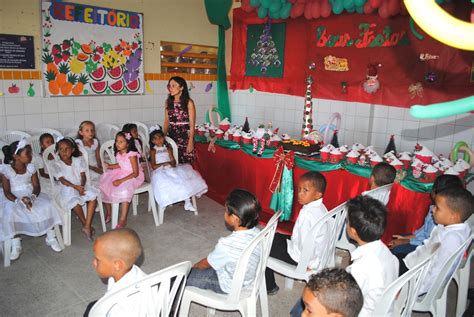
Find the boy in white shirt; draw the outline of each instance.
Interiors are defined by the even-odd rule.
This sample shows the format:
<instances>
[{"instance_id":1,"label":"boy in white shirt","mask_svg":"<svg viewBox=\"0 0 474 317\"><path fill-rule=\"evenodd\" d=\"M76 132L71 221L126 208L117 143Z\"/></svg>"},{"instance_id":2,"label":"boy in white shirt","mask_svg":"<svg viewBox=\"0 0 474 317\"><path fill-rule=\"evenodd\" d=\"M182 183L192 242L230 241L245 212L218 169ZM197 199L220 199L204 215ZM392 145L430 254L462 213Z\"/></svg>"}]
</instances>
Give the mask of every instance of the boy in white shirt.
<instances>
[{"instance_id":1,"label":"boy in white shirt","mask_svg":"<svg viewBox=\"0 0 474 317\"><path fill-rule=\"evenodd\" d=\"M323 197L326 187L326 180L321 173L314 171L310 171L301 176L298 183L298 202L303 206L299 214L291 236L276 233L273 242L269 256L284 261L290 264L297 265L300 259L304 241L306 240L311 229L328 211L323 202ZM314 249L308 265L309 268L317 268L319 264L319 256L327 245L329 241L329 235L327 231L323 229L314 236L315 242ZM267 292L270 296L277 293L279 289L278 285L276 284L273 270L267 267L265 272Z\"/></svg>"},{"instance_id":2,"label":"boy in white shirt","mask_svg":"<svg viewBox=\"0 0 474 317\"><path fill-rule=\"evenodd\" d=\"M147 276L139 267L134 264L143 252L141 242L136 232L128 228L122 228L109 231L97 237L93 246L94 256L93 265L97 273L100 278L108 278L108 284L107 291L104 297L111 293L128 286ZM130 300L117 304L111 308L107 314L108 317L119 316L134 316L138 314L140 307L136 307L133 302L133 295ZM83 316L88 316L90 310L97 301L89 304Z\"/></svg>"},{"instance_id":3,"label":"boy in white shirt","mask_svg":"<svg viewBox=\"0 0 474 317\"><path fill-rule=\"evenodd\" d=\"M396 171L394 167L387 163L383 162L374 166L371 174L369 180L369 190L362 193L362 195L366 195L378 200L386 206L389 200L390 195L390 191L389 189L372 192L370 191L377 188L382 186L390 184L394 182L396 175Z\"/></svg>"},{"instance_id":4,"label":"boy in white shirt","mask_svg":"<svg viewBox=\"0 0 474 317\"><path fill-rule=\"evenodd\" d=\"M387 211L384 205L379 201L367 196L359 196L347 202L348 214L347 234L350 238L358 243L358 248L351 253L352 264L345 270L352 274L361 289L364 299L364 303L361 311L359 317L371 316L385 288L398 277L399 265L397 258L395 257L380 239L384 232L387 220Z\"/></svg>"},{"instance_id":5,"label":"boy in white shirt","mask_svg":"<svg viewBox=\"0 0 474 317\"><path fill-rule=\"evenodd\" d=\"M441 243L435 254L428 272L423 281L419 292L422 294L427 292L446 261L462 244L471 234L470 226L465 222L471 215L474 209L474 199L471 193L465 189L457 188L451 188L440 192L435 197L435 206L433 210L433 215L434 221L438 224L431 233L430 237L426 240L412 252L407 255L400 263L400 275L417 264L423 259L426 258L427 254L435 243Z\"/></svg>"}]
</instances>

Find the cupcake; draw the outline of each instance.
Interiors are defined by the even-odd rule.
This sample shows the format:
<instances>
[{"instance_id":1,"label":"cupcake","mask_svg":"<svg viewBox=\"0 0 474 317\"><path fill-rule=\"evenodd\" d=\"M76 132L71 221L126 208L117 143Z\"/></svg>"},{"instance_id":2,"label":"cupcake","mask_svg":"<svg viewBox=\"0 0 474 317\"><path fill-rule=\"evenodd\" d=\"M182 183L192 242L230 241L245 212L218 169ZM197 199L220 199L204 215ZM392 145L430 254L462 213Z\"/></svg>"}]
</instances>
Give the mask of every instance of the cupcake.
<instances>
[{"instance_id":1,"label":"cupcake","mask_svg":"<svg viewBox=\"0 0 474 317\"><path fill-rule=\"evenodd\" d=\"M456 163L453 167L453 169L457 172L458 172L460 178L464 178L465 174L466 174L465 170L460 163L456 162Z\"/></svg>"},{"instance_id":2,"label":"cupcake","mask_svg":"<svg viewBox=\"0 0 474 317\"><path fill-rule=\"evenodd\" d=\"M351 164L357 164L358 159L360 155L358 151L354 150L351 150L346 156L347 162Z\"/></svg>"},{"instance_id":3,"label":"cupcake","mask_svg":"<svg viewBox=\"0 0 474 317\"><path fill-rule=\"evenodd\" d=\"M421 161L426 164L431 164L433 155L432 151L431 151L425 146L421 145L417 145L417 149L420 149L416 151L415 152L415 157Z\"/></svg>"},{"instance_id":4,"label":"cupcake","mask_svg":"<svg viewBox=\"0 0 474 317\"><path fill-rule=\"evenodd\" d=\"M372 167L382 162L383 161L381 157L377 154L373 154L375 155L370 156L370 164Z\"/></svg>"},{"instance_id":5,"label":"cupcake","mask_svg":"<svg viewBox=\"0 0 474 317\"><path fill-rule=\"evenodd\" d=\"M333 148L335 149L331 150L330 155L329 161L334 164L339 163L342 159L342 155L341 151L337 148Z\"/></svg>"},{"instance_id":6,"label":"cupcake","mask_svg":"<svg viewBox=\"0 0 474 317\"><path fill-rule=\"evenodd\" d=\"M281 141L281 139L277 134L273 134L270 138L270 147L277 147L279 142Z\"/></svg>"},{"instance_id":7,"label":"cupcake","mask_svg":"<svg viewBox=\"0 0 474 317\"><path fill-rule=\"evenodd\" d=\"M348 152L349 152L348 147L347 145L341 145L343 146L339 147L339 151L341 152L343 159L345 158Z\"/></svg>"},{"instance_id":8,"label":"cupcake","mask_svg":"<svg viewBox=\"0 0 474 317\"><path fill-rule=\"evenodd\" d=\"M329 144L327 145L326 145L322 148L321 148L320 152L320 156L322 161L325 162L329 161L330 157L330 153L332 149L330 147L331 145Z\"/></svg>"},{"instance_id":9,"label":"cupcake","mask_svg":"<svg viewBox=\"0 0 474 317\"><path fill-rule=\"evenodd\" d=\"M438 170L432 165L430 164L426 164L423 170L423 176L424 174L423 180L426 182L434 182L434 181L436 178Z\"/></svg>"},{"instance_id":10,"label":"cupcake","mask_svg":"<svg viewBox=\"0 0 474 317\"><path fill-rule=\"evenodd\" d=\"M251 132L247 132L249 133L244 133L242 136L243 143L246 144L250 144L252 143L253 133Z\"/></svg>"},{"instance_id":11,"label":"cupcake","mask_svg":"<svg viewBox=\"0 0 474 317\"><path fill-rule=\"evenodd\" d=\"M410 152L403 152L399 154L399 159L403 164L405 169L408 169L410 165L412 159L409 153Z\"/></svg>"},{"instance_id":12,"label":"cupcake","mask_svg":"<svg viewBox=\"0 0 474 317\"><path fill-rule=\"evenodd\" d=\"M396 159L391 160L389 164L395 168L397 170L399 170L403 169L404 165L399 159L395 158Z\"/></svg>"},{"instance_id":13,"label":"cupcake","mask_svg":"<svg viewBox=\"0 0 474 317\"><path fill-rule=\"evenodd\" d=\"M224 132L226 132L230 127L230 123L228 119L229 118L224 118L224 119L220 121L219 125L219 129L220 129Z\"/></svg>"},{"instance_id":14,"label":"cupcake","mask_svg":"<svg viewBox=\"0 0 474 317\"><path fill-rule=\"evenodd\" d=\"M198 135L200 136L204 136L207 131L207 128L203 126L202 126L198 128Z\"/></svg>"},{"instance_id":15,"label":"cupcake","mask_svg":"<svg viewBox=\"0 0 474 317\"><path fill-rule=\"evenodd\" d=\"M237 143L240 143L242 139L242 133L238 128L233 134L233 141Z\"/></svg>"},{"instance_id":16,"label":"cupcake","mask_svg":"<svg viewBox=\"0 0 474 317\"><path fill-rule=\"evenodd\" d=\"M291 136L285 133L281 135L281 139L285 141L290 140L291 138Z\"/></svg>"},{"instance_id":17,"label":"cupcake","mask_svg":"<svg viewBox=\"0 0 474 317\"><path fill-rule=\"evenodd\" d=\"M471 166L471 165L464 160L462 159L458 159L456 163L457 164L458 164L463 168L466 173L470 170Z\"/></svg>"},{"instance_id":18,"label":"cupcake","mask_svg":"<svg viewBox=\"0 0 474 317\"><path fill-rule=\"evenodd\" d=\"M454 167L449 167L448 169L444 171L444 174L447 175L452 175L459 176L459 173L456 171L455 171Z\"/></svg>"},{"instance_id":19,"label":"cupcake","mask_svg":"<svg viewBox=\"0 0 474 317\"><path fill-rule=\"evenodd\" d=\"M218 130L215 132L217 139L223 139L224 135L224 131L220 129L216 129Z\"/></svg>"},{"instance_id":20,"label":"cupcake","mask_svg":"<svg viewBox=\"0 0 474 317\"><path fill-rule=\"evenodd\" d=\"M363 151L365 148L365 146L359 143L354 143L356 144L353 144L351 149L354 150L359 151L359 153Z\"/></svg>"}]
</instances>

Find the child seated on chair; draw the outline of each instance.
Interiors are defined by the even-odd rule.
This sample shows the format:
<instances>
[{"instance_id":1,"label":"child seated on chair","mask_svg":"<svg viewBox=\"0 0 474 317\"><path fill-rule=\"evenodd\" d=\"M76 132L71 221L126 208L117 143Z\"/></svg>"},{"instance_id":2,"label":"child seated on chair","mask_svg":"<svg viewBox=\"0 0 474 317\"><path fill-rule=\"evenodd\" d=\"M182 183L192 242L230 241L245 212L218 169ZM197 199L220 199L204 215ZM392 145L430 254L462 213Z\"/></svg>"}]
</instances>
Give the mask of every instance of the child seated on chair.
<instances>
[{"instance_id":1,"label":"child seated on chair","mask_svg":"<svg viewBox=\"0 0 474 317\"><path fill-rule=\"evenodd\" d=\"M393 235L393 240L388 244L394 254L403 254L402 258L409 253L414 251L418 246L423 244L423 241L429 238L432 231L436 225L433 218L433 211L434 205L432 204L429 208L427 216L425 218L423 226L416 230L413 235ZM430 195L433 202L434 203L436 195L443 190L450 188L464 188L463 182L461 180L458 176L444 174L437 177L433 185Z\"/></svg>"},{"instance_id":2,"label":"child seated on chair","mask_svg":"<svg viewBox=\"0 0 474 317\"><path fill-rule=\"evenodd\" d=\"M385 288L395 280L398 276L399 264L397 259L390 251L380 239L384 232L387 220L387 211L384 205L379 201L373 198L366 196L359 196L347 202L347 232L348 236L358 244L358 248L351 253L352 264L346 269L355 279L361 289L364 299L364 303L361 311L358 317L372 316L373 311Z\"/></svg>"},{"instance_id":3,"label":"child seated on chair","mask_svg":"<svg viewBox=\"0 0 474 317\"><path fill-rule=\"evenodd\" d=\"M33 163L39 173L39 179L42 191L47 193L53 196L52 185L51 187L50 175L46 172L45 168L45 164L43 160L43 152L51 145L55 143L53 136L49 133L44 133L40 135L39 139L41 150L40 154L33 154ZM54 159L51 154L48 158L50 160Z\"/></svg>"},{"instance_id":4,"label":"child seated on chair","mask_svg":"<svg viewBox=\"0 0 474 317\"><path fill-rule=\"evenodd\" d=\"M94 268L98 276L103 279L107 278L108 282L107 291L104 297L114 292L132 284L146 276L146 274L135 264L143 251L142 245L139 237L134 230L127 228L123 228L105 232L97 237L93 245L94 258L93 263ZM140 308L133 305L133 300L128 300L130 301L118 303L108 312L107 316L136 316ZM84 316L88 316L89 312L97 301L93 301L87 307Z\"/></svg>"},{"instance_id":5,"label":"child seated on chair","mask_svg":"<svg viewBox=\"0 0 474 317\"><path fill-rule=\"evenodd\" d=\"M465 189L457 188L452 188L439 192L435 197L435 206L433 210L433 216L434 220L437 225L431 233L430 237L426 240L412 252L407 255L404 259L400 261L400 275L401 275L427 257L434 243L441 243L434 256L429 270L422 282L419 293L420 294L426 293L430 288L437 275L439 274L444 264L448 259L462 244L471 234L471 228L465 221L470 217L474 209L474 199L471 193Z\"/></svg>"},{"instance_id":6,"label":"child seated on chair","mask_svg":"<svg viewBox=\"0 0 474 317\"><path fill-rule=\"evenodd\" d=\"M304 306L304 311L302 305L298 312L292 309L291 316L294 317L357 317L363 305L363 296L357 283L353 277L343 269L337 268L327 268L311 276L304 289L302 299Z\"/></svg>"},{"instance_id":7,"label":"child seated on chair","mask_svg":"<svg viewBox=\"0 0 474 317\"><path fill-rule=\"evenodd\" d=\"M237 189L231 192L227 198L225 208L224 217L226 228L232 232L229 236L220 238L213 251L206 257L194 265L188 277L186 285L204 289L208 289L221 294L230 292L237 263L243 251L258 234L260 231L257 227L261 207L259 202L253 194L245 190ZM260 251L258 247L251 254L243 282L243 290L247 290L251 289L255 278L260 256Z\"/></svg>"},{"instance_id":8,"label":"child seated on chair","mask_svg":"<svg viewBox=\"0 0 474 317\"><path fill-rule=\"evenodd\" d=\"M378 200L385 205L387 205L390 195L390 189L387 189L374 192L371 192L371 190L393 183L395 179L396 175L396 171L394 167L387 163L383 162L374 166L371 174L369 180L369 190L362 193L362 195L366 195Z\"/></svg>"},{"instance_id":9,"label":"child seated on chair","mask_svg":"<svg viewBox=\"0 0 474 317\"><path fill-rule=\"evenodd\" d=\"M298 184L298 202L303 206L298 216L291 236L276 233L271 247L270 256L296 266L300 260L304 242L307 239L311 229L328 211L323 202L323 197L326 187L326 180L322 174L318 172L312 171L306 173L300 177ZM328 244L329 240L329 235L326 229L316 233L314 248L308 264L309 269L317 269L319 265L319 256ZM267 293L273 295L277 293L279 289L278 285L276 284L273 270L267 267L265 273Z\"/></svg>"}]
</instances>

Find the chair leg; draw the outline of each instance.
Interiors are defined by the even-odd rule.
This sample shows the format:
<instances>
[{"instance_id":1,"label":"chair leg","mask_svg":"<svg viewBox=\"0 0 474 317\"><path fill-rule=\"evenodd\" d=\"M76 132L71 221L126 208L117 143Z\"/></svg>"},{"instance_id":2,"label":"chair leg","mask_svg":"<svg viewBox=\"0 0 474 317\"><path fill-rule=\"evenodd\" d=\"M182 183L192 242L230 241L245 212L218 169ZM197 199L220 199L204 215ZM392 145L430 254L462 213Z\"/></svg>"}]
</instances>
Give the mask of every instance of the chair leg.
<instances>
[{"instance_id":1,"label":"chair leg","mask_svg":"<svg viewBox=\"0 0 474 317\"><path fill-rule=\"evenodd\" d=\"M4 267L8 267L10 266L10 262L11 244L11 239L6 239L8 240L3 241L2 246L3 244L3 251L4 263Z\"/></svg>"},{"instance_id":2,"label":"chair leg","mask_svg":"<svg viewBox=\"0 0 474 317\"><path fill-rule=\"evenodd\" d=\"M63 233L64 245L69 246L71 245L71 211L67 211L65 214L65 217L62 229Z\"/></svg>"},{"instance_id":3,"label":"chair leg","mask_svg":"<svg viewBox=\"0 0 474 317\"><path fill-rule=\"evenodd\" d=\"M285 288L290 290L293 289L294 281L293 279L286 277L285 278Z\"/></svg>"},{"instance_id":4,"label":"chair leg","mask_svg":"<svg viewBox=\"0 0 474 317\"><path fill-rule=\"evenodd\" d=\"M150 191L149 189L148 194L149 198L148 201L149 205L151 205L152 213L154 218L155 226L159 226L160 225L160 221L157 214L156 203L155 205L154 197L151 189Z\"/></svg>"},{"instance_id":5,"label":"chair leg","mask_svg":"<svg viewBox=\"0 0 474 317\"><path fill-rule=\"evenodd\" d=\"M263 317L267 317L269 316L268 305L268 300L267 296L266 283L265 278L263 278L260 286L259 295L260 300L261 316Z\"/></svg>"},{"instance_id":6,"label":"chair leg","mask_svg":"<svg viewBox=\"0 0 474 317\"><path fill-rule=\"evenodd\" d=\"M137 207L139 202L138 198L139 199L138 195L134 195L132 199L133 215L133 216L137 216Z\"/></svg>"},{"instance_id":7,"label":"chair leg","mask_svg":"<svg viewBox=\"0 0 474 317\"><path fill-rule=\"evenodd\" d=\"M447 294L447 290L449 285L450 284L446 285L442 295L441 296L441 297L436 300L435 301L434 305L435 311L433 312L433 316L446 316L446 310Z\"/></svg>"},{"instance_id":8,"label":"chair leg","mask_svg":"<svg viewBox=\"0 0 474 317\"><path fill-rule=\"evenodd\" d=\"M207 308L207 316L215 316L216 310L212 308Z\"/></svg>"},{"instance_id":9,"label":"chair leg","mask_svg":"<svg viewBox=\"0 0 474 317\"><path fill-rule=\"evenodd\" d=\"M194 215L198 216L196 215L198 215L198 211L196 199L196 196L192 196L192 202L194 209L195 207Z\"/></svg>"},{"instance_id":10,"label":"chair leg","mask_svg":"<svg viewBox=\"0 0 474 317\"><path fill-rule=\"evenodd\" d=\"M181 302L181 304L179 310L179 317L188 317L191 303L191 300L189 296L187 296L186 291L185 289L184 292Z\"/></svg>"},{"instance_id":11,"label":"chair leg","mask_svg":"<svg viewBox=\"0 0 474 317\"><path fill-rule=\"evenodd\" d=\"M151 191L149 191L148 198L148 212L152 211L152 205L154 202L154 198L153 194L150 194Z\"/></svg>"},{"instance_id":12,"label":"chair leg","mask_svg":"<svg viewBox=\"0 0 474 317\"><path fill-rule=\"evenodd\" d=\"M55 225L54 227L55 235L56 233L56 238L62 250L66 247L65 246L59 225ZM69 229L69 235L70 233L71 229L70 231Z\"/></svg>"},{"instance_id":13,"label":"chair leg","mask_svg":"<svg viewBox=\"0 0 474 317\"><path fill-rule=\"evenodd\" d=\"M243 311L241 311L242 316L245 317L250 317L257 316L256 313L256 298L254 297L249 297L243 304Z\"/></svg>"},{"instance_id":14,"label":"chair leg","mask_svg":"<svg viewBox=\"0 0 474 317\"><path fill-rule=\"evenodd\" d=\"M118 224L119 208L120 203L116 203L112 204L112 229L115 229L116 225Z\"/></svg>"},{"instance_id":15,"label":"chair leg","mask_svg":"<svg viewBox=\"0 0 474 317\"><path fill-rule=\"evenodd\" d=\"M469 284L469 276L470 264L470 260L466 265L466 266L460 269L459 270L459 277L456 281L458 286L458 292L456 310L456 315L457 317L461 317L464 313L467 307L467 300Z\"/></svg>"},{"instance_id":16,"label":"chair leg","mask_svg":"<svg viewBox=\"0 0 474 317\"><path fill-rule=\"evenodd\" d=\"M164 212L166 207L162 207L158 206L159 211L158 209L159 223L162 224L163 224L164 218Z\"/></svg>"},{"instance_id":17,"label":"chair leg","mask_svg":"<svg viewBox=\"0 0 474 317\"><path fill-rule=\"evenodd\" d=\"M103 232L106 232L107 228L106 230L105 216L103 204L101 199L98 199L98 206L100 217L102 228Z\"/></svg>"}]
</instances>

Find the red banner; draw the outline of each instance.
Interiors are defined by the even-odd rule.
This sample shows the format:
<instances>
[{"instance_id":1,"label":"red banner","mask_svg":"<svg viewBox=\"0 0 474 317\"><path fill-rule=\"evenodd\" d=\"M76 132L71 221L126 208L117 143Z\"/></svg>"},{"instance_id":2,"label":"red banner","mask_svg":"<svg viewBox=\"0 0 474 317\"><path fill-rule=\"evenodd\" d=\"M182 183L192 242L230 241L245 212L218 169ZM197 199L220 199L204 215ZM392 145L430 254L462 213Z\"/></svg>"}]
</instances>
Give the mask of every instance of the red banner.
<instances>
[{"instance_id":1,"label":"red banner","mask_svg":"<svg viewBox=\"0 0 474 317\"><path fill-rule=\"evenodd\" d=\"M446 46L430 37L415 25L416 36L411 30L409 16L399 16L384 20L377 15L346 14L334 15L327 19L308 20L301 18L286 20L286 40L283 78L250 77L245 75L247 25L267 22L258 18L255 13L247 13L239 9L234 9L233 42L230 89L247 89L251 86L259 91L279 93L300 96L305 96L305 78L311 74L314 78L313 97L317 98L358 102L403 107L408 107L414 104L428 104L453 100L472 95L474 88L474 83L470 79L474 54ZM381 65L376 70L380 87L374 94L366 93L362 85L366 81L368 65ZM460 10L454 15L469 21L468 12ZM310 70L308 66L312 63L316 63L316 70ZM342 88L343 82L346 86L346 92ZM325 69L325 57L328 64Z\"/></svg>"}]
</instances>

